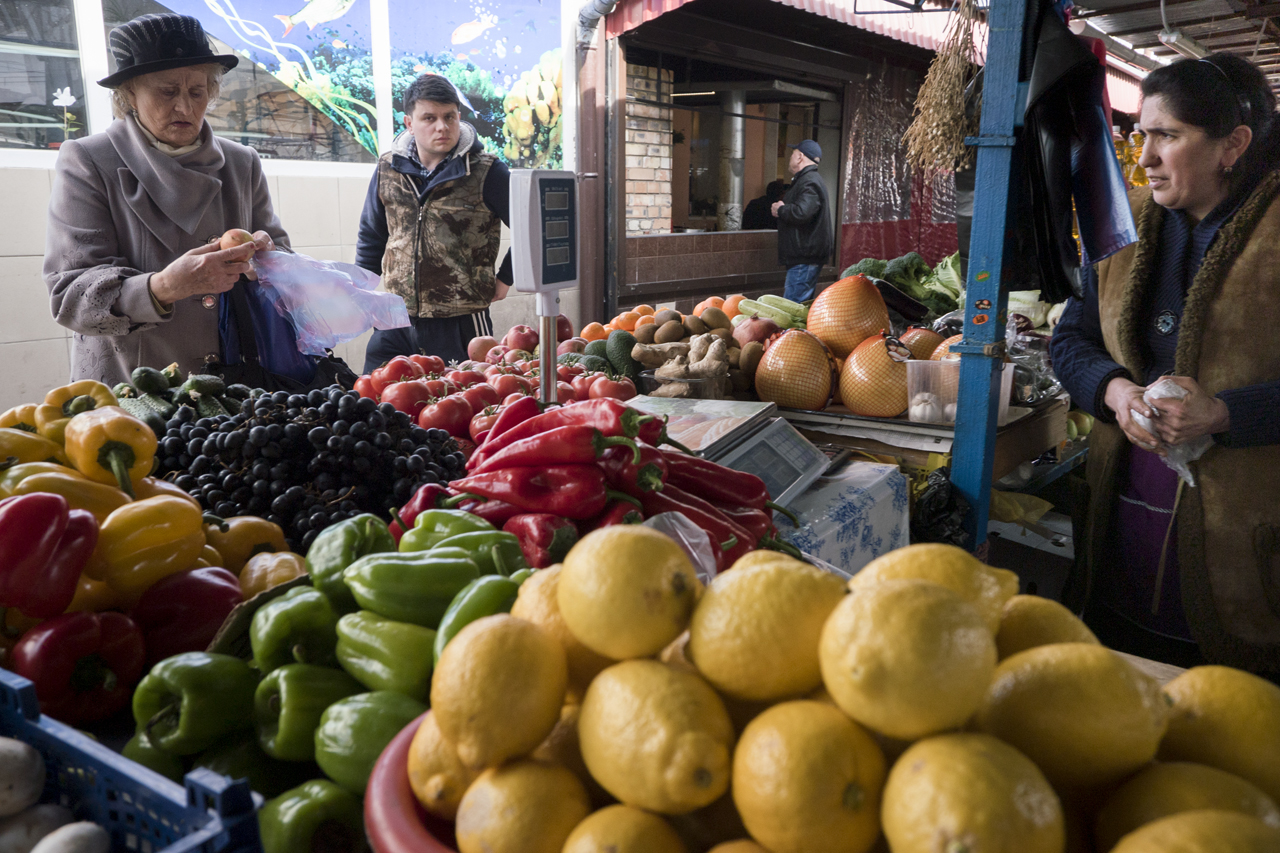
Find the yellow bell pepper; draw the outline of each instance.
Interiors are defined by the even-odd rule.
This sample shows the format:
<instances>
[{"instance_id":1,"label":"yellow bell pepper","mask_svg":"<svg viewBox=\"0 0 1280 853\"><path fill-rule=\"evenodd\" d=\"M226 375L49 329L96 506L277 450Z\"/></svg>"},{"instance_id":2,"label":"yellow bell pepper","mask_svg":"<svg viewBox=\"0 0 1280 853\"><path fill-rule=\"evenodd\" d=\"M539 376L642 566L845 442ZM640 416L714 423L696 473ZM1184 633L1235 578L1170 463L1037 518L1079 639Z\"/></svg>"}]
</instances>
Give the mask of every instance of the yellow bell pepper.
<instances>
[{"instance_id":1,"label":"yellow bell pepper","mask_svg":"<svg viewBox=\"0 0 1280 853\"><path fill-rule=\"evenodd\" d=\"M221 566L238 576L245 564L255 554L266 552L280 552L290 550L282 530L277 524L255 516L241 516L226 519L223 525L208 524L205 528L206 539L221 555L224 561Z\"/></svg>"},{"instance_id":2,"label":"yellow bell pepper","mask_svg":"<svg viewBox=\"0 0 1280 853\"><path fill-rule=\"evenodd\" d=\"M32 462L15 465L0 473L0 498L11 496L22 480L37 474L50 473L56 473L65 474L71 477L87 481L85 477L73 468L58 463L48 462Z\"/></svg>"},{"instance_id":3,"label":"yellow bell pepper","mask_svg":"<svg viewBox=\"0 0 1280 853\"><path fill-rule=\"evenodd\" d=\"M134 483L135 494L138 500L164 495L180 497L187 500L200 507L199 502L189 494L171 482L156 477L145 477Z\"/></svg>"},{"instance_id":4,"label":"yellow bell pepper","mask_svg":"<svg viewBox=\"0 0 1280 853\"><path fill-rule=\"evenodd\" d=\"M42 437L16 428L0 428L0 466L11 467L26 463L37 462L52 462L68 465L68 459L62 446Z\"/></svg>"},{"instance_id":5,"label":"yellow bell pepper","mask_svg":"<svg viewBox=\"0 0 1280 853\"><path fill-rule=\"evenodd\" d=\"M36 404L24 404L12 408L0 415L0 427L17 429L36 434L38 431L35 419L35 412L37 408Z\"/></svg>"},{"instance_id":6,"label":"yellow bell pepper","mask_svg":"<svg viewBox=\"0 0 1280 853\"><path fill-rule=\"evenodd\" d=\"M36 473L23 479L13 490L12 494L19 495L41 492L58 494L64 497L71 508L85 510L93 514L100 525L114 511L130 502L130 498L118 488L85 479L69 469L64 469L70 473L52 472Z\"/></svg>"},{"instance_id":7,"label":"yellow bell pepper","mask_svg":"<svg viewBox=\"0 0 1280 853\"><path fill-rule=\"evenodd\" d=\"M35 424L39 434L62 445L67 425L76 415L101 408L118 406L118 400L107 386L94 380L82 380L49 391L42 405L37 406L34 414Z\"/></svg>"},{"instance_id":8,"label":"yellow bell pepper","mask_svg":"<svg viewBox=\"0 0 1280 853\"><path fill-rule=\"evenodd\" d=\"M219 551L207 542L207 527L206 529L206 544L202 550L199 558L207 563L208 566L213 566L222 567L223 559Z\"/></svg>"},{"instance_id":9,"label":"yellow bell pepper","mask_svg":"<svg viewBox=\"0 0 1280 853\"><path fill-rule=\"evenodd\" d=\"M71 603L68 607L67 612L101 612L127 606L128 600L114 591L108 584L94 580L82 575Z\"/></svg>"},{"instance_id":10,"label":"yellow bell pepper","mask_svg":"<svg viewBox=\"0 0 1280 853\"><path fill-rule=\"evenodd\" d=\"M151 473L158 443L155 433L143 422L117 407L109 407L90 411L73 418L66 428L65 447L67 455L78 470L94 481L117 485L132 498L135 494L133 484Z\"/></svg>"},{"instance_id":11,"label":"yellow bell pepper","mask_svg":"<svg viewBox=\"0 0 1280 853\"><path fill-rule=\"evenodd\" d=\"M101 560L91 558L85 572L94 580L106 581L114 591L128 597L136 597L162 578L191 567L199 557L205 545L202 513L191 501L173 496L160 496L132 502L111 513L100 527L98 544L95 553Z\"/></svg>"},{"instance_id":12,"label":"yellow bell pepper","mask_svg":"<svg viewBox=\"0 0 1280 853\"><path fill-rule=\"evenodd\" d=\"M257 594L306 574L307 570L304 558L296 553L285 551L276 553L260 553L250 558L241 571L239 579L243 598L247 601Z\"/></svg>"}]
</instances>

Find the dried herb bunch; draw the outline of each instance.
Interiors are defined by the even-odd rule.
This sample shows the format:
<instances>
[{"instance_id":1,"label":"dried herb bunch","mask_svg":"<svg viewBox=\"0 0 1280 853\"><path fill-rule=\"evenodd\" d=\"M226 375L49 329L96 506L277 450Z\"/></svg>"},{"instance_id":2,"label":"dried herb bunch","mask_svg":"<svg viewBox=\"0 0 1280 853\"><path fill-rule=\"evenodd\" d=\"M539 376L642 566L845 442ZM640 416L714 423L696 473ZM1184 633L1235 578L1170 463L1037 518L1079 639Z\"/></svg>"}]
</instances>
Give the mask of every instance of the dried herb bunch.
<instances>
[{"instance_id":1,"label":"dried herb bunch","mask_svg":"<svg viewBox=\"0 0 1280 853\"><path fill-rule=\"evenodd\" d=\"M966 108L965 95L968 86L978 72L975 30L978 13L975 0L960 0L944 41L938 50L917 96L912 123L903 137L907 147L907 162L928 176L961 168L972 162L973 150L964 145L964 138L978 134L979 110Z\"/></svg>"}]
</instances>

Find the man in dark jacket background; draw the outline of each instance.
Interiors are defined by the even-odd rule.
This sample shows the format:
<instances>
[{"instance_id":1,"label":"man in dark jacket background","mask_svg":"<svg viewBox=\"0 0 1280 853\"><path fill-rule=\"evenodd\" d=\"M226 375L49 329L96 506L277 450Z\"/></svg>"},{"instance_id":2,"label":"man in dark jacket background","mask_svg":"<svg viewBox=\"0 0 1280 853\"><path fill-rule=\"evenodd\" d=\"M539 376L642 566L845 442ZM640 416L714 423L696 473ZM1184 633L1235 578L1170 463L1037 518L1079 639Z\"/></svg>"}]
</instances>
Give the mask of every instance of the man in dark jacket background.
<instances>
[{"instance_id":1,"label":"man in dark jacket background","mask_svg":"<svg viewBox=\"0 0 1280 853\"><path fill-rule=\"evenodd\" d=\"M404 96L405 130L396 137L391 150L380 157L369 188L359 227L356 264L381 275L385 289L404 298L413 325L408 328L374 332L366 348L365 374L397 355L420 353L439 355L447 361L465 360L467 343L474 337L493 334L488 305L505 297L512 280L510 252L494 275L502 223L509 223L509 168L486 152L473 126L460 119L461 98L453 84L443 76L427 74L413 82Z\"/></svg>"},{"instance_id":2,"label":"man in dark jacket background","mask_svg":"<svg viewBox=\"0 0 1280 853\"><path fill-rule=\"evenodd\" d=\"M802 303L814 297L816 280L822 266L830 261L834 242L827 189L816 167L822 156L821 146L815 141L807 138L795 146L788 167L795 179L782 201L774 202L771 211L778 220L778 247L780 263L787 267L784 297Z\"/></svg>"}]
</instances>

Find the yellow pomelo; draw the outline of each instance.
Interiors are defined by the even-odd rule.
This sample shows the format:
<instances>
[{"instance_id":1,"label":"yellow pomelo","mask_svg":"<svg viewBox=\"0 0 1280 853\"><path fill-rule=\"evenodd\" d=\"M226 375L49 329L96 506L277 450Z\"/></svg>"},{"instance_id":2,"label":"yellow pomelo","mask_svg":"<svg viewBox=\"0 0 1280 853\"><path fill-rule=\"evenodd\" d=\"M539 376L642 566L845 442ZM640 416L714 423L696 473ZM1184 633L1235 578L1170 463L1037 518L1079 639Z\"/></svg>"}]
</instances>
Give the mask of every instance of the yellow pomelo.
<instances>
[{"instance_id":1,"label":"yellow pomelo","mask_svg":"<svg viewBox=\"0 0 1280 853\"><path fill-rule=\"evenodd\" d=\"M612 805L590 815L575 828L564 845L563 853L686 853L687 849L676 833L667 822L657 815L627 805Z\"/></svg>"},{"instance_id":2,"label":"yellow pomelo","mask_svg":"<svg viewBox=\"0 0 1280 853\"><path fill-rule=\"evenodd\" d=\"M749 840L737 840L720 844L711 849L708 853L771 853L753 841Z\"/></svg>"},{"instance_id":3,"label":"yellow pomelo","mask_svg":"<svg viewBox=\"0 0 1280 853\"><path fill-rule=\"evenodd\" d=\"M845 594L843 580L800 561L787 559L735 569L718 575L707 588L694 611L686 654L699 671L718 691L738 700L767 701L802 695L822 684L817 645L826 619Z\"/></svg>"},{"instance_id":4,"label":"yellow pomelo","mask_svg":"<svg viewBox=\"0 0 1280 853\"><path fill-rule=\"evenodd\" d=\"M1126 781L1110 798L1098 814L1095 823L1095 836L1100 850L1108 851L1124 836L1141 826L1178 813L1201 810L1232 811L1254 816L1273 828L1280 828L1280 808L1258 788L1233 774L1203 765L1184 762L1153 764Z\"/></svg>"},{"instance_id":5,"label":"yellow pomelo","mask_svg":"<svg viewBox=\"0 0 1280 853\"><path fill-rule=\"evenodd\" d=\"M859 722L890 737L910 740L964 725L978 707L996 664L995 642L977 608L945 586L923 580L903 579L853 587L831 614L821 635L820 658L823 682L839 708Z\"/></svg>"},{"instance_id":6,"label":"yellow pomelo","mask_svg":"<svg viewBox=\"0 0 1280 853\"><path fill-rule=\"evenodd\" d=\"M748 724L734 753L732 796L751 836L773 853L867 853L880 833L880 798L886 771L883 754L867 732L830 705L802 700L777 704Z\"/></svg>"},{"instance_id":7,"label":"yellow pomelo","mask_svg":"<svg viewBox=\"0 0 1280 853\"><path fill-rule=\"evenodd\" d=\"M583 759L594 778L622 803L666 814L682 814L709 804L725 792L729 783L733 728L722 701L701 677L651 660L633 660L614 665L595 677L586 694L577 726Z\"/></svg>"},{"instance_id":8,"label":"yellow pomelo","mask_svg":"<svg viewBox=\"0 0 1280 853\"><path fill-rule=\"evenodd\" d=\"M571 700L579 702L592 678L614 661L587 648L569 630L560 613L557 598L557 593L562 566L557 564L536 572L521 585L510 615L535 623L546 630L559 641L565 651L568 670L568 695Z\"/></svg>"},{"instance_id":9,"label":"yellow pomelo","mask_svg":"<svg viewBox=\"0 0 1280 853\"><path fill-rule=\"evenodd\" d=\"M1018 750L990 736L979 734L948 734L925 739L910 747L892 767L884 792L882 814L886 836L893 853L1062 853L1065 842L1063 814L1056 794L1037 767Z\"/></svg>"},{"instance_id":10,"label":"yellow pomelo","mask_svg":"<svg viewBox=\"0 0 1280 853\"><path fill-rule=\"evenodd\" d=\"M462 629L447 645L433 674L430 703L442 734L455 745L463 763L475 769L497 766L508 759L528 754L544 740L558 721L566 690L567 674L564 650L550 633L530 622L504 614L481 618Z\"/></svg>"},{"instance_id":11,"label":"yellow pomelo","mask_svg":"<svg viewBox=\"0 0 1280 853\"><path fill-rule=\"evenodd\" d=\"M428 711L411 742L407 765L411 787L419 801L427 811L446 819L454 819L461 798L477 774L462 763L453 744L446 740L437 725L434 712Z\"/></svg>"},{"instance_id":12,"label":"yellow pomelo","mask_svg":"<svg viewBox=\"0 0 1280 853\"><path fill-rule=\"evenodd\" d=\"M1201 763L1231 772L1254 784L1275 801L1280 804L1280 687L1245 671L1221 666L1202 666L1190 669L1165 685L1165 692L1173 701L1168 731L1160 746L1160 759Z\"/></svg>"},{"instance_id":13,"label":"yellow pomelo","mask_svg":"<svg viewBox=\"0 0 1280 853\"><path fill-rule=\"evenodd\" d=\"M1256 818L1235 812L1206 810L1182 813L1150 823L1127 835L1112 849L1111 853L1274 853L1280 849L1280 830L1266 825Z\"/></svg>"},{"instance_id":14,"label":"yellow pomelo","mask_svg":"<svg viewBox=\"0 0 1280 853\"><path fill-rule=\"evenodd\" d=\"M561 853L564 843L574 829L590 812L587 795L580 781L568 770L560 766L529 760L521 760L482 772L468 789L459 805L456 823L456 834L459 853Z\"/></svg>"},{"instance_id":15,"label":"yellow pomelo","mask_svg":"<svg viewBox=\"0 0 1280 853\"><path fill-rule=\"evenodd\" d=\"M566 557L558 581L557 600L562 618L574 636L589 649L616 660L650 656L660 651L686 628L702 587L691 562L674 540L657 531L636 525L615 525L593 531L576 544Z\"/></svg>"},{"instance_id":16,"label":"yellow pomelo","mask_svg":"<svg viewBox=\"0 0 1280 853\"><path fill-rule=\"evenodd\" d=\"M1168 704L1157 683L1105 647L1096 644L1064 643L1037 647L1010 657L998 666L976 718L977 728L1008 742L1030 757L1054 784L1085 787L1116 781L1152 760L1167 725Z\"/></svg>"},{"instance_id":17,"label":"yellow pomelo","mask_svg":"<svg viewBox=\"0 0 1280 853\"><path fill-rule=\"evenodd\" d=\"M1033 595L1014 595L1004 606L996 640L999 659L1003 660L1019 652L1039 646L1057 643L1080 642L1097 644L1098 640L1091 630L1065 606L1053 600Z\"/></svg>"},{"instance_id":18,"label":"yellow pomelo","mask_svg":"<svg viewBox=\"0 0 1280 853\"><path fill-rule=\"evenodd\" d=\"M914 579L927 580L948 587L978 608L993 635L998 630L1004 604L1018 592L1018 578L1013 572L987 566L959 547L938 543L923 543L897 549L879 557L869 563L849 581L850 589L891 579Z\"/></svg>"}]
</instances>

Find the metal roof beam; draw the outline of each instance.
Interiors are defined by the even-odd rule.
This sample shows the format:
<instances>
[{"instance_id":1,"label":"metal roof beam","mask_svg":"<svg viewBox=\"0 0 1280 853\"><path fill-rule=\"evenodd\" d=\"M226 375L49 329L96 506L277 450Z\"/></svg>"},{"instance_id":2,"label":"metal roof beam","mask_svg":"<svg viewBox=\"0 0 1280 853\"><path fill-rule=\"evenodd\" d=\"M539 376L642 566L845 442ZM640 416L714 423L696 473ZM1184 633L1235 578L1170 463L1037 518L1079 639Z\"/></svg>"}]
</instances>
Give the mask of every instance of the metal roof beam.
<instances>
[{"instance_id":1,"label":"metal roof beam","mask_svg":"<svg viewBox=\"0 0 1280 853\"><path fill-rule=\"evenodd\" d=\"M1216 23L1221 23L1225 25L1234 22L1238 25L1234 29L1246 30L1256 34L1259 25L1237 15L1223 15L1218 15L1188 20L1170 20L1170 26L1177 29L1185 29L1190 27ZM1136 34L1154 32L1150 25L1123 30L1113 30L1105 31L1109 36L1125 36Z\"/></svg>"},{"instance_id":2,"label":"metal roof beam","mask_svg":"<svg viewBox=\"0 0 1280 853\"><path fill-rule=\"evenodd\" d=\"M1161 6L1160 0L1141 0L1141 2L1127 4L1104 9L1099 8L1087 9L1072 16L1076 19L1084 19L1123 14L1131 12L1158 10ZM1181 0L1181 2L1165 2L1166 10L1190 3L1200 0Z\"/></svg>"}]
</instances>

